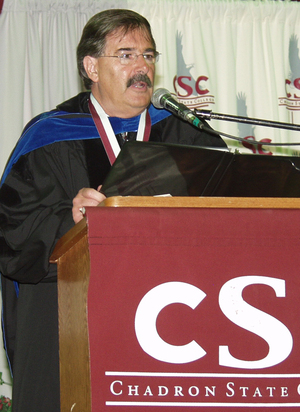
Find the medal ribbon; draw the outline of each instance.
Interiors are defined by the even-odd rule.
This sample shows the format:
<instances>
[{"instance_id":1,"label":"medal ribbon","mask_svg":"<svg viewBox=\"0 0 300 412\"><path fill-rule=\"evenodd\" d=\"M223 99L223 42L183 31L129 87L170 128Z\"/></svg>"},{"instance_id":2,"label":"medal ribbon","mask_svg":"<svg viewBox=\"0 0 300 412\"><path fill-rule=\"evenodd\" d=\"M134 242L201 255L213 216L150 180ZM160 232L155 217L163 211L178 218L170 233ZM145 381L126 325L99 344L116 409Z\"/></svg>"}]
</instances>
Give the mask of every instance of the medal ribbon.
<instances>
[{"instance_id":1,"label":"medal ribbon","mask_svg":"<svg viewBox=\"0 0 300 412\"><path fill-rule=\"evenodd\" d=\"M101 138L107 155L111 164L112 165L121 150L114 132L108 117L101 106L96 100L92 94L88 104L90 112L99 134ZM149 139L151 128L151 119L149 113L147 109L145 109L140 116L139 124L137 134L137 140L142 141L148 141ZM132 130L128 130L128 132Z\"/></svg>"}]
</instances>

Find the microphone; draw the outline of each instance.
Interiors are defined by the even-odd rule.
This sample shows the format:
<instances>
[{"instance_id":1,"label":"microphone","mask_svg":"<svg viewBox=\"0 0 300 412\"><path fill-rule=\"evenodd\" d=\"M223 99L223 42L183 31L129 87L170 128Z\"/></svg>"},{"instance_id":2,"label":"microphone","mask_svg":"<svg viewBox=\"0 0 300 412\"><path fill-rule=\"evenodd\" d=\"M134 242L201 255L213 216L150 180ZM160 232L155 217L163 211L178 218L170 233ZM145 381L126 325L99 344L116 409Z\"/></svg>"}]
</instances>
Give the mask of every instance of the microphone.
<instances>
[{"instance_id":1,"label":"microphone","mask_svg":"<svg viewBox=\"0 0 300 412\"><path fill-rule=\"evenodd\" d=\"M151 100L152 104L158 109L164 108L179 117L188 122L201 129L205 126L203 124L200 120L188 107L174 99L171 94L168 90L163 88L158 88L153 94Z\"/></svg>"}]
</instances>

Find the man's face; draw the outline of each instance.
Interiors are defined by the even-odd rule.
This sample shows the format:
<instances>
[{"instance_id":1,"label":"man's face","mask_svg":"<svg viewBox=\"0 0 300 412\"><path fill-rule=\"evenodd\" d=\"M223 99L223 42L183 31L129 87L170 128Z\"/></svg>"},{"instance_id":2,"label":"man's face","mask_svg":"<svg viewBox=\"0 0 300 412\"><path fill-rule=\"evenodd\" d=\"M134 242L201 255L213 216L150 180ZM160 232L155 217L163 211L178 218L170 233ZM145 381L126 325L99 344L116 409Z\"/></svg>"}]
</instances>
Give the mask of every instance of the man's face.
<instances>
[{"instance_id":1,"label":"man's face","mask_svg":"<svg viewBox=\"0 0 300 412\"><path fill-rule=\"evenodd\" d=\"M128 118L139 115L149 105L153 91L153 86L155 71L155 64L148 64L141 54L147 52L154 51L153 46L146 33L143 30L137 29L133 31L128 31L125 35L119 30L107 36L106 40L106 44L103 56L116 56L122 53L134 53L140 56L136 60L126 65L121 64L120 59L108 57L92 58L87 55L85 59L91 59L94 71L92 75L87 71L88 74L93 81L92 92L95 97L109 116Z\"/></svg>"}]
</instances>

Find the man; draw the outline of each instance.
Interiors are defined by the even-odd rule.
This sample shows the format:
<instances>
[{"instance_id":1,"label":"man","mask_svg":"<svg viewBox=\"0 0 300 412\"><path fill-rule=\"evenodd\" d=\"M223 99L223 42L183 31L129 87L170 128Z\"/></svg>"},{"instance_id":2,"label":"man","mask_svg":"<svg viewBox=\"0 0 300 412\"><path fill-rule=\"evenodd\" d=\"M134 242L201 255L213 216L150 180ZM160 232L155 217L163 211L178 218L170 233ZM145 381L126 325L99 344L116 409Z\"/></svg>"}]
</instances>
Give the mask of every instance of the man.
<instances>
[{"instance_id":1,"label":"man","mask_svg":"<svg viewBox=\"0 0 300 412\"><path fill-rule=\"evenodd\" d=\"M11 157L3 177L0 194L0 269L2 274L3 316L6 349L13 374L13 411L59 411L59 381L56 266L49 265L49 258L58 239L82 218L82 207L95 206L105 198L99 190L126 137L137 132L137 139L164 142L226 147L224 142L213 134L205 133L174 117L164 110L157 110L150 103L158 54L148 21L133 11L112 9L96 14L85 26L77 51L77 56L79 72L90 92L82 93L58 106L56 110L40 115L28 124Z\"/></svg>"}]
</instances>

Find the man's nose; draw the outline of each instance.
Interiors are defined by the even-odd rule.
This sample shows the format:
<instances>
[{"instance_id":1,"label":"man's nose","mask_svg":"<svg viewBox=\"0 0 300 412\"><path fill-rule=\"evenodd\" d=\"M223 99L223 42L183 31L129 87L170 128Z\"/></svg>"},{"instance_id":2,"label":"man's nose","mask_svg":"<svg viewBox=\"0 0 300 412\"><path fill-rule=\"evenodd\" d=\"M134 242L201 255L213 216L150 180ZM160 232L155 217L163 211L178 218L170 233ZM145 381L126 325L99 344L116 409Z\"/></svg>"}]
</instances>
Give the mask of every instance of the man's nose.
<instances>
[{"instance_id":1,"label":"man's nose","mask_svg":"<svg viewBox=\"0 0 300 412\"><path fill-rule=\"evenodd\" d=\"M144 54L139 54L141 55L138 55L135 63L136 67L139 72L148 73L150 66L146 61L143 55Z\"/></svg>"}]
</instances>

